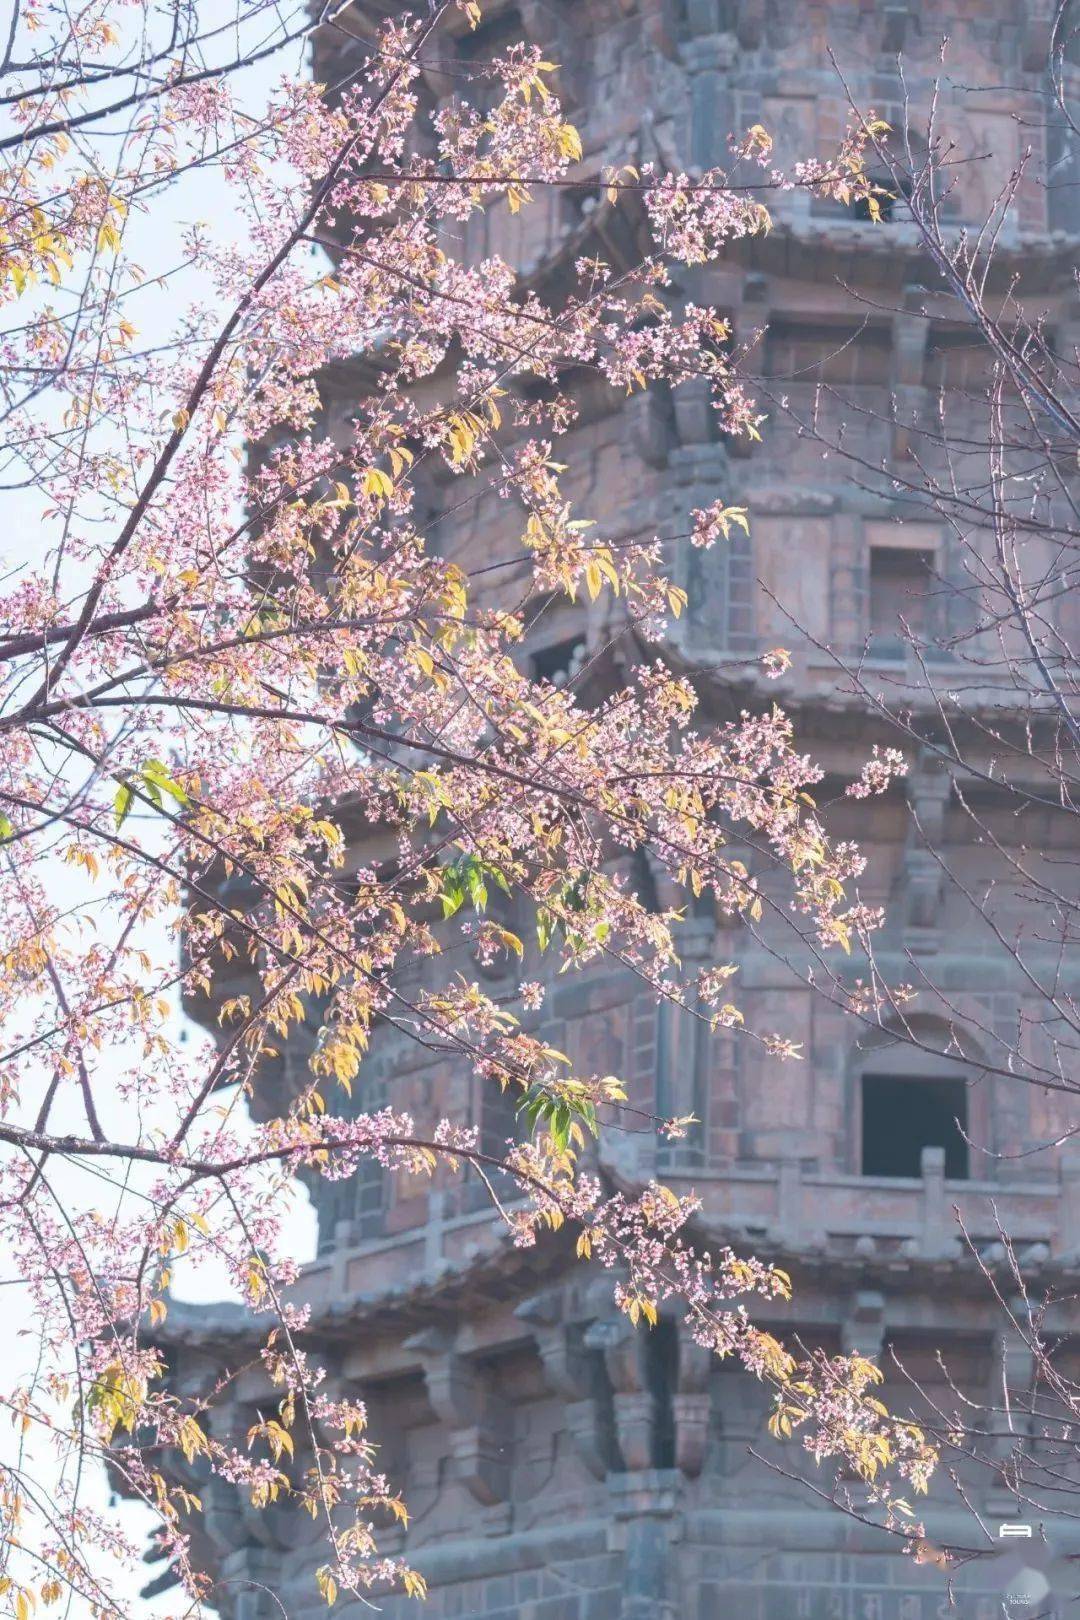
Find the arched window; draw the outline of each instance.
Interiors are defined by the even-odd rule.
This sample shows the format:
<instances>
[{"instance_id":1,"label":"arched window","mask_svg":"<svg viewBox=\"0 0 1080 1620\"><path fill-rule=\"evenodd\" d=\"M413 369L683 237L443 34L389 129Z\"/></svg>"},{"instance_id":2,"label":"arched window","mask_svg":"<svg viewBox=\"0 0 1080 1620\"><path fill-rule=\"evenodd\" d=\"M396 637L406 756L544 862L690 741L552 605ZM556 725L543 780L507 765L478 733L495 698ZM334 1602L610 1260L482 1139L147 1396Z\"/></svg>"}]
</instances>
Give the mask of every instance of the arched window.
<instances>
[{"instance_id":1,"label":"arched window","mask_svg":"<svg viewBox=\"0 0 1080 1620\"><path fill-rule=\"evenodd\" d=\"M896 1038L884 1037L878 1044L860 1054L857 1068L854 1116L856 1120L855 1158L857 1171L864 1176L917 1179L922 1175L922 1150L931 1146L944 1149L946 1179L963 1180L971 1175L969 1142L983 1140L981 1094L977 1081L977 1067L934 1056Z\"/></svg>"},{"instance_id":2,"label":"arched window","mask_svg":"<svg viewBox=\"0 0 1080 1620\"><path fill-rule=\"evenodd\" d=\"M473 1123L478 1133L479 1151L490 1159L503 1159L508 1151L508 1144L523 1140L523 1123L518 1114L522 1094L516 1086L510 1085L503 1091L494 1077L486 1077L474 1082ZM491 1199L488 1183L492 1184L501 1201L513 1202L516 1192L515 1185L506 1174L486 1163L482 1177L477 1167L470 1166L466 1172L463 1190L462 1207L467 1212L490 1207Z\"/></svg>"},{"instance_id":3,"label":"arched window","mask_svg":"<svg viewBox=\"0 0 1080 1620\"><path fill-rule=\"evenodd\" d=\"M338 1223L348 1223L347 1243L370 1241L383 1237L390 1189L389 1173L372 1154L364 1153L351 1176L338 1180L328 1180L321 1176L314 1178L313 1196L319 1216L319 1254L331 1252L338 1244ZM376 1112L387 1104L388 1090L381 1052L365 1059L350 1097L335 1099L335 1106L348 1117Z\"/></svg>"}]
</instances>

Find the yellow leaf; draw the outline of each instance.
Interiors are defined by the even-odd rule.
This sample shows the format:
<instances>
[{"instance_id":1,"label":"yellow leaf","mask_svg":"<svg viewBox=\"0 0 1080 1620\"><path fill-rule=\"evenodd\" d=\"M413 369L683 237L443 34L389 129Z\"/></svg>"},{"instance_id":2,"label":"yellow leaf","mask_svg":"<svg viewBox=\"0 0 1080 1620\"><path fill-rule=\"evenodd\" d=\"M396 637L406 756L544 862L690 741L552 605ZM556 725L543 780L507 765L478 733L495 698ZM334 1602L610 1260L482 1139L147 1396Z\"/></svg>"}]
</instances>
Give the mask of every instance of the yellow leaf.
<instances>
[{"instance_id":1,"label":"yellow leaf","mask_svg":"<svg viewBox=\"0 0 1080 1620\"><path fill-rule=\"evenodd\" d=\"M196 1419L189 1416L183 1419L178 1432L178 1439L185 1458L190 1465L198 1455L209 1455L210 1447L206 1436Z\"/></svg>"},{"instance_id":2,"label":"yellow leaf","mask_svg":"<svg viewBox=\"0 0 1080 1620\"><path fill-rule=\"evenodd\" d=\"M595 600L603 586L603 578L600 567L595 560L590 558L585 567L585 578L588 591L591 600Z\"/></svg>"},{"instance_id":3,"label":"yellow leaf","mask_svg":"<svg viewBox=\"0 0 1080 1620\"><path fill-rule=\"evenodd\" d=\"M563 123L559 130L559 144L562 155L572 162L580 161L583 154L582 143L577 129L569 123Z\"/></svg>"}]
</instances>

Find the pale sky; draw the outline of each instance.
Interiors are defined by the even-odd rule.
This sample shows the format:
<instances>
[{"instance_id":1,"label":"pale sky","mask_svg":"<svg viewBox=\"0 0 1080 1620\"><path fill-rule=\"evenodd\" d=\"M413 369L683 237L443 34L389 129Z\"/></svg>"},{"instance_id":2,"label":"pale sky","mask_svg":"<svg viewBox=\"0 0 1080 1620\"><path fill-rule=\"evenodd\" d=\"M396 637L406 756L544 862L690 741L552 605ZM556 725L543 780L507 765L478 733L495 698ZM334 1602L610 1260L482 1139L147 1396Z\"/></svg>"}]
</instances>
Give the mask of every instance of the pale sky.
<instances>
[{"instance_id":1,"label":"pale sky","mask_svg":"<svg viewBox=\"0 0 1080 1620\"><path fill-rule=\"evenodd\" d=\"M181 258L180 246L184 229L197 220L207 221L223 240L233 232L229 194L218 172L206 166L153 200L147 217L130 219L123 251L141 265L148 279L131 306L131 317L138 327L138 346L150 348L170 340L186 302L207 302L210 290L196 269L181 273L161 289L151 279L174 268ZM13 1274L7 1257L0 1255L0 1300L4 1313L0 1336L0 1381L7 1392L32 1377L40 1349L32 1309L22 1278ZM32 489L0 490L0 575L9 589L25 569L41 562L43 546L43 494ZM54 1185L70 1208L100 1207L111 1212L120 1196L129 1203L139 1195L136 1177L121 1191L122 1171L57 1166L54 1158ZM303 68L304 50L296 46L234 80L236 96L249 106L261 105L269 89L285 72L294 73ZM208 1265L197 1271L183 1258L174 1268L174 1295L181 1299L207 1300L225 1295L225 1274ZM138 1597L139 1586L159 1572L159 1566L144 1566L117 1589L132 1616L161 1616L179 1610L176 1591L149 1604ZM312 1258L315 1250L315 1220L307 1195L299 1188L289 1233L297 1259ZM151 1515L129 1503L116 1508L120 1523L132 1538L144 1544L152 1526ZM71 867L57 862L43 871L51 891L70 905L77 878ZM92 1506L105 1506L108 1490L102 1471L94 1468L84 1484L85 1501ZM44 1482L55 1467L49 1448L37 1443L29 1472ZM71 1106L54 1112L51 1123L58 1129L84 1130L82 1111ZM0 1423L0 1459L14 1461L20 1442L12 1427ZM24 321L33 293L5 311L14 324ZM168 945L163 931L141 942L156 956ZM221 0L203 0L207 14L218 18ZM62 287L47 294L60 310L67 295ZM79 1604L54 1612L82 1620ZM185 1038L205 1041L203 1032L190 1025ZM4 1046L12 1045L19 1032L4 1029ZM26 1098L32 1114L41 1098ZM108 1100L102 1120L108 1132ZM175 1016L180 1025L184 1018L177 1005ZM7 20L0 25L6 38Z\"/></svg>"}]
</instances>

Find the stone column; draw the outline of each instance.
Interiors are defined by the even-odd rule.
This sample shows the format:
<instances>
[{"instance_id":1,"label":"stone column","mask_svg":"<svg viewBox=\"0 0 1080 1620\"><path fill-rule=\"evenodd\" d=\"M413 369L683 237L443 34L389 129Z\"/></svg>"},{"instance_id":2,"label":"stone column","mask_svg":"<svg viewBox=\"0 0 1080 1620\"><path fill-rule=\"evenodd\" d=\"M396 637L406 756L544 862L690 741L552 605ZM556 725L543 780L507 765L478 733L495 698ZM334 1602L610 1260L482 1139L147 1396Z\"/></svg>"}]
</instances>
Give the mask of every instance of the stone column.
<instances>
[{"instance_id":1,"label":"stone column","mask_svg":"<svg viewBox=\"0 0 1080 1620\"><path fill-rule=\"evenodd\" d=\"M616 1432L623 1468L631 1472L649 1470L652 1454L653 1398L645 1383L639 1335L626 1317L620 1313L592 1323L585 1333L584 1342L587 1348L602 1350L613 1392L612 1397Z\"/></svg>"},{"instance_id":2,"label":"stone column","mask_svg":"<svg viewBox=\"0 0 1080 1620\"><path fill-rule=\"evenodd\" d=\"M999 1460L1002 1475L994 1488L987 1493L987 1511L1005 1518L1017 1515L1017 1499L1009 1485L1013 1455L1029 1455L1033 1447L1036 1423L1029 1409L1031 1391L1035 1373L1035 1356L1020 1334L1010 1327L995 1335L993 1361L990 1379L989 1402L997 1409L992 1422L997 1437L990 1450ZM1028 1320L1028 1306L1021 1297L1009 1301L1011 1312L1023 1327Z\"/></svg>"},{"instance_id":3,"label":"stone column","mask_svg":"<svg viewBox=\"0 0 1080 1620\"><path fill-rule=\"evenodd\" d=\"M676 1493L677 1475L670 1471L649 1470L611 1475L608 1482L613 1519L609 1538L612 1550L622 1554L623 1581L620 1620L670 1620L675 1612L675 1575L672 1566L672 1542L677 1539Z\"/></svg>"},{"instance_id":4,"label":"stone column","mask_svg":"<svg viewBox=\"0 0 1080 1620\"><path fill-rule=\"evenodd\" d=\"M960 1249L960 1240L952 1220L944 1189L945 1149L940 1146L925 1146L921 1152L922 1211L921 1254L927 1258L948 1258L957 1256Z\"/></svg>"},{"instance_id":5,"label":"stone column","mask_svg":"<svg viewBox=\"0 0 1080 1620\"><path fill-rule=\"evenodd\" d=\"M939 949L944 883L943 871L933 851L942 852L945 818L951 793L951 779L939 763L920 759L903 781L910 813L908 835L899 881L905 945L917 955L933 954Z\"/></svg>"},{"instance_id":6,"label":"stone column","mask_svg":"<svg viewBox=\"0 0 1080 1620\"><path fill-rule=\"evenodd\" d=\"M720 32L716 0L688 0L689 23L694 35L684 46L681 54L688 73L690 114L685 143L691 169L701 171L723 163L727 157L727 138L733 127L734 119L731 72L736 52L736 41L733 35Z\"/></svg>"},{"instance_id":7,"label":"stone column","mask_svg":"<svg viewBox=\"0 0 1080 1620\"><path fill-rule=\"evenodd\" d=\"M218 1584L228 1595L227 1611L232 1620L279 1620L282 1612L280 1594L282 1586L282 1560L279 1553L251 1546L241 1546L228 1554L222 1561Z\"/></svg>"},{"instance_id":8,"label":"stone column","mask_svg":"<svg viewBox=\"0 0 1080 1620\"><path fill-rule=\"evenodd\" d=\"M710 1375L715 1364L714 1354L694 1341L688 1321L684 1318L679 1322L678 1382L672 1400L675 1435L675 1458L677 1469L685 1476L696 1478L701 1472L707 1447L711 1412Z\"/></svg>"},{"instance_id":9,"label":"stone column","mask_svg":"<svg viewBox=\"0 0 1080 1620\"><path fill-rule=\"evenodd\" d=\"M904 288L904 311L893 318L892 387L894 402L894 416L892 436L892 455L896 461L906 459L911 451L913 426L925 426L922 420L925 408L925 362L929 322L919 311L925 296L918 288Z\"/></svg>"}]
</instances>

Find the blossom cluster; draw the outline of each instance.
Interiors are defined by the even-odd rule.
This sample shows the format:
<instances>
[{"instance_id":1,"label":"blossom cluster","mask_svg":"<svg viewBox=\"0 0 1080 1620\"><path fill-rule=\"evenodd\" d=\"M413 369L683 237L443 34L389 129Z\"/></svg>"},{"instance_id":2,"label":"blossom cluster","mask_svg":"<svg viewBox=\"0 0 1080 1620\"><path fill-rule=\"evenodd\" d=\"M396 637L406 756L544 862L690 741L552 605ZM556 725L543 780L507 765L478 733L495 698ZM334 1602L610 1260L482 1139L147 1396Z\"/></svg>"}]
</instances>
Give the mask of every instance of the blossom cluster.
<instances>
[{"instance_id":1,"label":"blossom cluster","mask_svg":"<svg viewBox=\"0 0 1080 1620\"><path fill-rule=\"evenodd\" d=\"M885 793L892 782L907 775L908 766L901 751L893 747L882 748L875 743L872 750L872 756L864 763L859 778L845 789L846 796L860 799Z\"/></svg>"}]
</instances>

